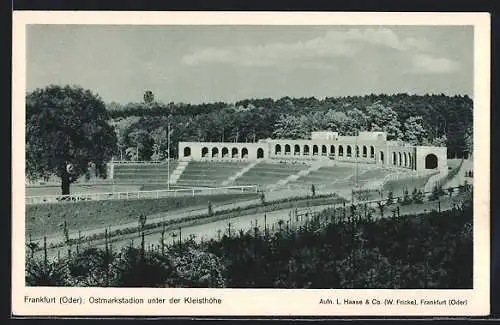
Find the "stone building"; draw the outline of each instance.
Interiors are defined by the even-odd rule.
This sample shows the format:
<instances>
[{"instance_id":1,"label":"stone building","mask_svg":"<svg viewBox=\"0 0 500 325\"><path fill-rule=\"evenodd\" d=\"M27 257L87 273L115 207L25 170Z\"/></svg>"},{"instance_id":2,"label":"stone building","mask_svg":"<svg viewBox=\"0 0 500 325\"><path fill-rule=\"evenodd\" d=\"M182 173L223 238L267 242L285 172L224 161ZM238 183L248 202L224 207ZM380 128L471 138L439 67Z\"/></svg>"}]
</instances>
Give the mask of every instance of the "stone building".
<instances>
[{"instance_id":1,"label":"stone building","mask_svg":"<svg viewBox=\"0 0 500 325\"><path fill-rule=\"evenodd\" d=\"M403 142L388 141L386 132L359 132L358 136L341 136L338 132L320 131L311 133L310 139L267 139L252 143L214 142L179 142L179 161L254 161L259 160L271 162L300 161L314 161L322 159L383 165L389 167L405 168L418 171L433 169L438 170L447 169L447 147L415 146Z\"/></svg>"}]
</instances>

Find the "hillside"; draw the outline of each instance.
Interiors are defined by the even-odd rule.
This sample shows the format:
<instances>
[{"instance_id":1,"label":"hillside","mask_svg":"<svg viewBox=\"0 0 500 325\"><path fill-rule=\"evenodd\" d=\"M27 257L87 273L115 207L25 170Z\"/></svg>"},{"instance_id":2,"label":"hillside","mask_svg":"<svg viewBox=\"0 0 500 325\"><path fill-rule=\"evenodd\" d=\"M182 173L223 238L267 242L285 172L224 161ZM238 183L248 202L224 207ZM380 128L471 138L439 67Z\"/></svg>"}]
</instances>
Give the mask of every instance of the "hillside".
<instances>
[{"instance_id":1,"label":"hillside","mask_svg":"<svg viewBox=\"0 0 500 325\"><path fill-rule=\"evenodd\" d=\"M167 150L167 124L172 127L170 152L172 158L177 156L177 142L182 141L221 141L250 142L268 138L307 138L311 131L324 130L334 130L346 135L352 135L357 131L373 131L382 130L388 132L388 140L403 140L413 144L447 146L449 158L460 158L472 150L473 100L467 96L421 95L398 94L392 95L366 95L366 96L311 98L249 99L233 103L211 103L195 105L179 103L132 103L122 106L115 103L107 108L118 133L120 151L116 157L135 158L137 145L140 160L163 159Z\"/></svg>"}]
</instances>

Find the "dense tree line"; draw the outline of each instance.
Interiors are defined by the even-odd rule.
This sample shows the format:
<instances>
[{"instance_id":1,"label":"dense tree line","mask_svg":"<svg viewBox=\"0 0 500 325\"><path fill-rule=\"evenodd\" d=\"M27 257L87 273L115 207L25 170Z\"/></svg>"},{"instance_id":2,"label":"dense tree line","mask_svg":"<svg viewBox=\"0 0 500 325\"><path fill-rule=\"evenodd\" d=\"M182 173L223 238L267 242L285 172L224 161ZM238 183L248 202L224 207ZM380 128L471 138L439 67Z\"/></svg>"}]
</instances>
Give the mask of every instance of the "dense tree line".
<instances>
[{"instance_id":1,"label":"dense tree line","mask_svg":"<svg viewBox=\"0 0 500 325\"><path fill-rule=\"evenodd\" d=\"M228 287L309 288L472 288L473 252L472 235L472 193L470 189L464 195L462 203L447 211L432 211L417 215L395 216L391 218L379 218L371 212L364 212L362 206L342 206L316 214L302 216L294 222L282 220L275 226L257 226L247 232L228 228L220 238L200 243L191 238L180 242L180 238L172 237L172 245L165 245L163 234L157 247L145 247L143 233L140 247L127 247L115 253L107 243L104 250L90 248L67 258L52 261L29 258L26 270L26 285L145 287Z\"/></svg>"},{"instance_id":2,"label":"dense tree line","mask_svg":"<svg viewBox=\"0 0 500 325\"><path fill-rule=\"evenodd\" d=\"M233 103L220 102L195 105L179 103L164 104L156 101L121 105L114 103L108 105L109 112L118 131L121 154L125 159L136 159L139 152L139 159L163 159L167 150L166 131L168 123L172 126L170 157L177 157L176 150L178 141L218 141L251 142L261 139L272 138L307 138L311 131L324 130L338 131L342 134L353 135L358 131L373 131L382 130L387 132L390 140L403 140L414 144L447 146L449 157L461 157L472 150L473 101L468 96L420 95L397 94L393 95L370 95L363 96L329 97L323 99L311 98L248 99Z\"/></svg>"}]
</instances>

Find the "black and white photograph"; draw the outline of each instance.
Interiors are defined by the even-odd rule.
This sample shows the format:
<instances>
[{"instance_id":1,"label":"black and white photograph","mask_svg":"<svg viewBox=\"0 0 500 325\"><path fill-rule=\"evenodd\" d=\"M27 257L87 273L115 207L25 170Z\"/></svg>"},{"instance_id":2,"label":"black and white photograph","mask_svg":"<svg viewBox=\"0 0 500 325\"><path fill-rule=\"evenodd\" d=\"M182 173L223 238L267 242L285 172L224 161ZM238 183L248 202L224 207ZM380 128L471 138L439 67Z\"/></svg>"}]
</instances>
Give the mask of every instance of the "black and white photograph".
<instances>
[{"instance_id":1,"label":"black and white photograph","mask_svg":"<svg viewBox=\"0 0 500 325\"><path fill-rule=\"evenodd\" d=\"M37 23L25 25L24 110L24 163L24 217L24 235L24 287L264 289L376 289L423 290L439 289L470 290L477 289L477 217L483 218L480 231L490 234L486 224L489 212L477 215L475 174L489 171L477 165L477 104L475 77L475 28L473 24L367 24L359 19L359 24L218 24L216 19L213 24L173 24ZM415 305L434 308L468 303L429 295L415 300ZM337 304L326 295L314 304Z\"/></svg>"}]
</instances>

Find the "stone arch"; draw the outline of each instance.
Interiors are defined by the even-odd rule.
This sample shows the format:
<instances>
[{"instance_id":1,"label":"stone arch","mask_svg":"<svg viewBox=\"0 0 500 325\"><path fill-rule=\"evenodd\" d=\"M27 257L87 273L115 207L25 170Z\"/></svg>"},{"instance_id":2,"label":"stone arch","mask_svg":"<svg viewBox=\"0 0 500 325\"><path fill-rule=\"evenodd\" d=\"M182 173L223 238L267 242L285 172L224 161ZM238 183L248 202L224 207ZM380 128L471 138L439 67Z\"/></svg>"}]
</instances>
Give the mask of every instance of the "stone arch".
<instances>
[{"instance_id":1,"label":"stone arch","mask_svg":"<svg viewBox=\"0 0 500 325\"><path fill-rule=\"evenodd\" d=\"M317 145L313 145L313 155L318 155L319 151L319 149Z\"/></svg>"},{"instance_id":2,"label":"stone arch","mask_svg":"<svg viewBox=\"0 0 500 325\"><path fill-rule=\"evenodd\" d=\"M379 152L379 157L381 162L384 163L384 152L382 151Z\"/></svg>"},{"instance_id":3,"label":"stone arch","mask_svg":"<svg viewBox=\"0 0 500 325\"><path fill-rule=\"evenodd\" d=\"M248 158L248 149L245 147L243 147L241 151L241 158L246 158L244 159Z\"/></svg>"},{"instance_id":4,"label":"stone arch","mask_svg":"<svg viewBox=\"0 0 500 325\"><path fill-rule=\"evenodd\" d=\"M375 158L375 150L374 146L370 146L370 158Z\"/></svg>"},{"instance_id":5,"label":"stone arch","mask_svg":"<svg viewBox=\"0 0 500 325\"><path fill-rule=\"evenodd\" d=\"M238 158L238 148L234 147L233 147L231 152L232 158Z\"/></svg>"},{"instance_id":6,"label":"stone arch","mask_svg":"<svg viewBox=\"0 0 500 325\"><path fill-rule=\"evenodd\" d=\"M184 157L188 157L191 156L191 148L189 147L184 147L183 153Z\"/></svg>"},{"instance_id":7,"label":"stone arch","mask_svg":"<svg viewBox=\"0 0 500 325\"><path fill-rule=\"evenodd\" d=\"M327 154L327 149L326 145L322 145L322 156L326 156Z\"/></svg>"},{"instance_id":8,"label":"stone arch","mask_svg":"<svg viewBox=\"0 0 500 325\"><path fill-rule=\"evenodd\" d=\"M393 152L393 165L397 165L397 156L396 152Z\"/></svg>"},{"instance_id":9,"label":"stone arch","mask_svg":"<svg viewBox=\"0 0 500 325\"><path fill-rule=\"evenodd\" d=\"M217 158L218 156L219 151L217 147L213 147L212 150L212 158Z\"/></svg>"},{"instance_id":10,"label":"stone arch","mask_svg":"<svg viewBox=\"0 0 500 325\"><path fill-rule=\"evenodd\" d=\"M438 166L438 159L436 155L434 154L428 154L425 158L425 169L436 169Z\"/></svg>"},{"instance_id":11,"label":"stone arch","mask_svg":"<svg viewBox=\"0 0 500 325\"><path fill-rule=\"evenodd\" d=\"M208 155L209 151L207 147L203 147L201 151L203 159L204 157L205 159Z\"/></svg>"},{"instance_id":12,"label":"stone arch","mask_svg":"<svg viewBox=\"0 0 500 325\"><path fill-rule=\"evenodd\" d=\"M404 159L404 166L407 167L408 166L407 153L405 152L403 157Z\"/></svg>"},{"instance_id":13,"label":"stone arch","mask_svg":"<svg viewBox=\"0 0 500 325\"><path fill-rule=\"evenodd\" d=\"M341 156L339 157L343 156L343 147L344 146L340 145L338 147L338 156Z\"/></svg>"},{"instance_id":14,"label":"stone arch","mask_svg":"<svg viewBox=\"0 0 500 325\"><path fill-rule=\"evenodd\" d=\"M309 155L309 145L304 145L303 150L303 154L305 155Z\"/></svg>"},{"instance_id":15,"label":"stone arch","mask_svg":"<svg viewBox=\"0 0 500 325\"><path fill-rule=\"evenodd\" d=\"M408 155L409 161L409 167L413 169L413 163L412 154L410 154Z\"/></svg>"},{"instance_id":16,"label":"stone arch","mask_svg":"<svg viewBox=\"0 0 500 325\"><path fill-rule=\"evenodd\" d=\"M330 154L331 156L335 156L335 147L336 146L332 145L330 147Z\"/></svg>"},{"instance_id":17,"label":"stone arch","mask_svg":"<svg viewBox=\"0 0 500 325\"><path fill-rule=\"evenodd\" d=\"M227 147L223 147L222 150L222 156L223 158L227 158L229 151L228 153L228 149Z\"/></svg>"},{"instance_id":18,"label":"stone arch","mask_svg":"<svg viewBox=\"0 0 500 325\"><path fill-rule=\"evenodd\" d=\"M352 155L352 150L350 145L347 145L346 153L346 157L351 157Z\"/></svg>"},{"instance_id":19,"label":"stone arch","mask_svg":"<svg viewBox=\"0 0 500 325\"><path fill-rule=\"evenodd\" d=\"M400 151L398 154L398 165L401 166L402 164L402 155Z\"/></svg>"},{"instance_id":20,"label":"stone arch","mask_svg":"<svg viewBox=\"0 0 500 325\"><path fill-rule=\"evenodd\" d=\"M262 148L258 148L257 151L257 159L263 159L264 157L264 150Z\"/></svg>"},{"instance_id":21,"label":"stone arch","mask_svg":"<svg viewBox=\"0 0 500 325\"><path fill-rule=\"evenodd\" d=\"M281 155L281 146L280 144L276 144L275 147L275 155Z\"/></svg>"},{"instance_id":22,"label":"stone arch","mask_svg":"<svg viewBox=\"0 0 500 325\"><path fill-rule=\"evenodd\" d=\"M367 156L367 149L366 145L363 145L362 151L362 155L365 159Z\"/></svg>"},{"instance_id":23,"label":"stone arch","mask_svg":"<svg viewBox=\"0 0 500 325\"><path fill-rule=\"evenodd\" d=\"M297 144L295 144L294 147L294 155L300 155L300 146Z\"/></svg>"},{"instance_id":24,"label":"stone arch","mask_svg":"<svg viewBox=\"0 0 500 325\"><path fill-rule=\"evenodd\" d=\"M285 147L285 155L290 154L291 149L289 144L286 144Z\"/></svg>"},{"instance_id":25,"label":"stone arch","mask_svg":"<svg viewBox=\"0 0 500 325\"><path fill-rule=\"evenodd\" d=\"M358 159L359 157L359 150L360 152L359 147L357 144L355 147L355 155Z\"/></svg>"}]
</instances>

